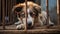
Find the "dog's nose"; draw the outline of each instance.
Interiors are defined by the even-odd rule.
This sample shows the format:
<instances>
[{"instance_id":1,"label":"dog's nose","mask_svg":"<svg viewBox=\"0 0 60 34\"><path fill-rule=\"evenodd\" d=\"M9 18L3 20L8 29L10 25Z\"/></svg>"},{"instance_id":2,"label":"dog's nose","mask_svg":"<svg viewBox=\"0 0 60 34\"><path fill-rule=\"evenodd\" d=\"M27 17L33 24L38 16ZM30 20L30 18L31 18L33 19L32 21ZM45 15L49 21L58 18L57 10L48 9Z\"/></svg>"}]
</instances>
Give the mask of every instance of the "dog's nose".
<instances>
[{"instance_id":1,"label":"dog's nose","mask_svg":"<svg viewBox=\"0 0 60 34\"><path fill-rule=\"evenodd\" d=\"M27 22L29 27L30 26L32 25L32 22Z\"/></svg>"}]
</instances>

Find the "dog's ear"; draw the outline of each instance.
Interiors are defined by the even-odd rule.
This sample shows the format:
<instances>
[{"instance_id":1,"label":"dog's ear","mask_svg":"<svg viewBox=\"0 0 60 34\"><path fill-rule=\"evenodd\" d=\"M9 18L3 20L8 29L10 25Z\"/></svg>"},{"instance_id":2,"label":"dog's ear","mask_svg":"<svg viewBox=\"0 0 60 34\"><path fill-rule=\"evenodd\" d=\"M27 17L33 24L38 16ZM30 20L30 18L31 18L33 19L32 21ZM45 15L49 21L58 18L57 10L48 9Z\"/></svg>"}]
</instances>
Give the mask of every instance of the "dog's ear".
<instances>
[{"instance_id":1,"label":"dog's ear","mask_svg":"<svg viewBox=\"0 0 60 34\"><path fill-rule=\"evenodd\" d=\"M41 7L39 6L34 6L34 9L39 13L41 13Z\"/></svg>"},{"instance_id":2,"label":"dog's ear","mask_svg":"<svg viewBox=\"0 0 60 34\"><path fill-rule=\"evenodd\" d=\"M33 3L33 8L37 11L39 12L37 13L41 13L41 6L35 3Z\"/></svg>"},{"instance_id":3,"label":"dog's ear","mask_svg":"<svg viewBox=\"0 0 60 34\"><path fill-rule=\"evenodd\" d=\"M34 6L33 9L36 14L37 17L39 12L40 14L41 12L41 8L37 6Z\"/></svg>"}]
</instances>

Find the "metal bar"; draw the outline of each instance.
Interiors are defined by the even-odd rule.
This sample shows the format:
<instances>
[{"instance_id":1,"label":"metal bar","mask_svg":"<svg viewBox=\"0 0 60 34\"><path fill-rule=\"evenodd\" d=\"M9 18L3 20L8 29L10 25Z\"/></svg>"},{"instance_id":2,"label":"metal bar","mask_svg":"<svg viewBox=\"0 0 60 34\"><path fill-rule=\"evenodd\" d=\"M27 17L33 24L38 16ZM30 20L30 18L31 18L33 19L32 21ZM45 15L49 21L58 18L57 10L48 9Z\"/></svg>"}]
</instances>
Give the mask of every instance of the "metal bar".
<instances>
[{"instance_id":1,"label":"metal bar","mask_svg":"<svg viewBox=\"0 0 60 34\"><path fill-rule=\"evenodd\" d=\"M2 23L1 16L2 18L1 11L2 13L1 8L1 0L0 1L0 24L2 24L1 21Z\"/></svg>"},{"instance_id":2,"label":"metal bar","mask_svg":"<svg viewBox=\"0 0 60 34\"><path fill-rule=\"evenodd\" d=\"M11 3L10 5L11 1L12 0L7 0L8 5L7 3L8 6L7 9L8 7L8 13L9 21L9 25L11 22L10 17L11 7Z\"/></svg>"},{"instance_id":3,"label":"metal bar","mask_svg":"<svg viewBox=\"0 0 60 34\"><path fill-rule=\"evenodd\" d=\"M48 5L48 3L49 5L48 0L46 0L46 9L47 15L47 19L46 22L48 26L49 24L49 14Z\"/></svg>"},{"instance_id":4,"label":"metal bar","mask_svg":"<svg viewBox=\"0 0 60 34\"><path fill-rule=\"evenodd\" d=\"M6 9L5 8L6 12L6 17L7 15L7 0L4 1L6 1L6 5L5 7Z\"/></svg>"},{"instance_id":5,"label":"metal bar","mask_svg":"<svg viewBox=\"0 0 60 34\"><path fill-rule=\"evenodd\" d=\"M12 3L12 7L16 4L16 0L12 0L13 4ZM13 18L13 23L14 21L14 19L16 18ZM13 14L12 18L13 16L14 16ZM13 1L14 1L14 2L13 3Z\"/></svg>"},{"instance_id":6,"label":"metal bar","mask_svg":"<svg viewBox=\"0 0 60 34\"><path fill-rule=\"evenodd\" d=\"M0 1L0 16L1 14L1 0Z\"/></svg>"},{"instance_id":7,"label":"metal bar","mask_svg":"<svg viewBox=\"0 0 60 34\"><path fill-rule=\"evenodd\" d=\"M3 29L5 29L5 2L6 1L2 0L2 17Z\"/></svg>"},{"instance_id":8,"label":"metal bar","mask_svg":"<svg viewBox=\"0 0 60 34\"><path fill-rule=\"evenodd\" d=\"M16 4L16 0L10 0L10 10L12 10L12 7ZM13 23L13 19L11 15L11 11L10 13L10 23Z\"/></svg>"},{"instance_id":9,"label":"metal bar","mask_svg":"<svg viewBox=\"0 0 60 34\"><path fill-rule=\"evenodd\" d=\"M8 10L7 5L7 0L5 0L6 2L6 16L8 16L8 13L7 8Z\"/></svg>"},{"instance_id":10,"label":"metal bar","mask_svg":"<svg viewBox=\"0 0 60 34\"><path fill-rule=\"evenodd\" d=\"M14 23L14 19L16 18L13 18L14 14L12 17L13 24ZM13 4L12 2L12 9L14 5ZM13 0L11 2L15 1L17 0Z\"/></svg>"},{"instance_id":11,"label":"metal bar","mask_svg":"<svg viewBox=\"0 0 60 34\"><path fill-rule=\"evenodd\" d=\"M11 15L12 5L12 3L13 5L12 0L10 0L10 9L9 7L10 11L10 23L12 23L12 19Z\"/></svg>"},{"instance_id":12,"label":"metal bar","mask_svg":"<svg viewBox=\"0 0 60 34\"><path fill-rule=\"evenodd\" d=\"M60 0L59 1L59 25L60 23Z\"/></svg>"},{"instance_id":13,"label":"metal bar","mask_svg":"<svg viewBox=\"0 0 60 34\"><path fill-rule=\"evenodd\" d=\"M11 6L12 4L11 8L13 8L13 7L16 3L16 0L11 0ZM14 24L13 20L14 20L13 16L15 15L11 16L12 19L11 20ZM11 10L12 10L13 9L11 9Z\"/></svg>"},{"instance_id":14,"label":"metal bar","mask_svg":"<svg viewBox=\"0 0 60 34\"><path fill-rule=\"evenodd\" d=\"M8 25L9 23L9 6L8 8L9 4L8 6L9 2L9 0L6 0L6 9L8 20Z\"/></svg>"},{"instance_id":15,"label":"metal bar","mask_svg":"<svg viewBox=\"0 0 60 34\"><path fill-rule=\"evenodd\" d=\"M57 16L58 14L57 18L58 24L56 25L59 25L59 0L57 0Z\"/></svg>"},{"instance_id":16,"label":"metal bar","mask_svg":"<svg viewBox=\"0 0 60 34\"><path fill-rule=\"evenodd\" d=\"M6 14L8 18L8 2L7 0L6 1L6 12L7 14ZM8 21L9 23L9 20Z\"/></svg>"},{"instance_id":17,"label":"metal bar","mask_svg":"<svg viewBox=\"0 0 60 34\"><path fill-rule=\"evenodd\" d=\"M26 21L25 26L25 31L27 31L27 0L25 0L25 5L26 3L25 9L26 7L25 12Z\"/></svg>"},{"instance_id":18,"label":"metal bar","mask_svg":"<svg viewBox=\"0 0 60 34\"><path fill-rule=\"evenodd\" d=\"M16 0L12 0L13 6L16 4Z\"/></svg>"},{"instance_id":19,"label":"metal bar","mask_svg":"<svg viewBox=\"0 0 60 34\"><path fill-rule=\"evenodd\" d=\"M15 0L11 0L11 10L12 10L14 1ZM14 22L13 21L13 17L11 13L11 20L13 24ZM11 11L11 12L12 12L13 11Z\"/></svg>"},{"instance_id":20,"label":"metal bar","mask_svg":"<svg viewBox=\"0 0 60 34\"><path fill-rule=\"evenodd\" d=\"M9 0L7 0L7 8L8 14L7 12L8 16L9 17ZM10 22L10 18L9 18L9 22Z\"/></svg>"},{"instance_id":21,"label":"metal bar","mask_svg":"<svg viewBox=\"0 0 60 34\"><path fill-rule=\"evenodd\" d=\"M0 1L0 18L1 16L1 0Z\"/></svg>"},{"instance_id":22,"label":"metal bar","mask_svg":"<svg viewBox=\"0 0 60 34\"><path fill-rule=\"evenodd\" d=\"M14 6L16 4L16 0L14 0Z\"/></svg>"}]
</instances>

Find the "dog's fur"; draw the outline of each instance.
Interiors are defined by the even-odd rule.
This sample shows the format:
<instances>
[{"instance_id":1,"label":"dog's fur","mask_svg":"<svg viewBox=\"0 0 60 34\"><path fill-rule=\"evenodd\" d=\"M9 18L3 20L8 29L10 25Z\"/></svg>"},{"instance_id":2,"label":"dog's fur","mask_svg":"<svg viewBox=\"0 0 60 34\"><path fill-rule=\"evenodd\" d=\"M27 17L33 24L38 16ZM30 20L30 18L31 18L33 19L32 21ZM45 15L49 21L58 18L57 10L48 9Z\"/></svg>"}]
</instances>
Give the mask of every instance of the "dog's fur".
<instances>
[{"instance_id":1,"label":"dog's fur","mask_svg":"<svg viewBox=\"0 0 60 34\"><path fill-rule=\"evenodd\" d=\"M44 25L45 22L46 24L47 15L45 11L40 11L41 8L42 7L37 4L29 1L27 3L27 11L28 15L27 22L30 22L26 24L29 24L27 25L29 29L30 28L33 26L34 26L34 21L35 17L38 17L38 22L39 20L40 25ZM20 3L14 6L12 10L16 15L19 21L14 24L17 24L17 28L16 26L17 29L21 29L25 28L25 20L26 22L25 18L24 13L25 15L25 5L26 7L25 1L24 3ZM49 19L49 24L54 24L50 21ZM22 18L22 16L23 16L23 17Z\"/></svg>"}]
</instances>

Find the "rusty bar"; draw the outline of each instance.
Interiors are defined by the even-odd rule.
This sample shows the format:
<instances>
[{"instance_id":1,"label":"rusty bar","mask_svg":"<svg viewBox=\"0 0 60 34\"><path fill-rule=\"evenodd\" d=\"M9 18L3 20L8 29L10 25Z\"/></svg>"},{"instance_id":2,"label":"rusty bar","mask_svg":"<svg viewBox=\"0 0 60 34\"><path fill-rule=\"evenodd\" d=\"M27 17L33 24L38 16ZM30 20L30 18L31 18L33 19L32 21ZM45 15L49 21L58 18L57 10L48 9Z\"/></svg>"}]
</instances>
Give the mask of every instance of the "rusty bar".
<instances>
[{"instance_id":1,"label":"rusty bar","mask_svg":"<svg viewBox=\"0 0 60 34\"><path fill-rule=\"evenodd\" d=\"M13 22L13 18L11 14L12 10L12 7L16 4L16 0L10 0L10 11L11 9L10 14L10 21L11 25Z\"/></svg>"},{"instance_id":2,"label":"rusty bar","mask_svg":"<svg viewBox=\"0 0 60 34\"><path fill-rule=\"evenodd\" d=\"M6 0L6 7L7 15L9 18L8 13L8 0ZM8 19L8 21L9 21L9 20Z\"/></svg>"},{"instance_id":3,"label":"rusty bar","mask_svg":"<svg viewBox=\"0 0 60 34\"><path fill-rule=\"evenodd\" d=\"M11 8L13 8L13 7L16 3L16 0L11 0ZM14 20L13 16L15 15L11 16L11 20L13 24L14 23L13 20ZM13 9L11 9L11 10L12 10Z\"/></svg>"},{"instance_id":4,"label":"rusty bar","mask_svg":"<svg viewBox=\"0 0 60 34\"><path fill-rule=\"evenodd\" d=\"M1 0L0 1L0 18L1 16Z\"/></svg>"},{"instance_id":5,"label":"rusty bar","mask_svg":"<svg viewBox=\"0 0 60 34\"><path fill-rule=\"evenodd\" d=\"M46 0L46 9L47 15L47 19L46 22L48 26L49 24L49 14L48 3L49 5L48 0Z\"/></svg>"},{"instance_id":6,"label":"rusty bar","mask_svg":"<svg viewBox=\"0 0 60 34\"><path fill-rule=\"evenodd\" d=\"M9 19L9 9L8 11L9 7L8 9L9 4L8 6L8 0L6 0L6 7L8 19ZM8 21L9 23L9 20Z\"/></svg>"},{"instance_id":7,"label":"rusty bar","mask_svg":"<svg viewBox=\"0 0 60 34\"><path fill-rule=\"evenodd\" d=\"M12 25L12 19L11 15L12 9L12 3L13 5L12 0L10 0L10 9L9 7L10 11L9 10L10 14L10 22Z\"/></svg>"},{"instance_id":8,"label":"rusty bar","mask_svg":"<svg viewBox=\"0 0 60 34\"><path fill-rule=\"evenodd\" d=\"M7 0L5 0L6 2L6 16L8 16L8 15L7 12L8 14L7 7Z\"/></svg>"},{"instance_id":9,"label":"rusty bar","mask_svg":"<svg viewBox=\"0 0 60 34\"><path fill-rule=\"evenodd\" d=\"M2 22L1 18L2 16L1 11L2 13L1 8L1 0L0 0L0 26L2 24L1 21Z\"/></svg>"},{"instance_id":10,"label":"rusty bar","mask_svg":"<svg viewBox=\"0 0 60 34\"><path fill-rule=\"evenodd\" d=\"M0 1L0 16L1 14L1 0Z\"/></svg>"},{"instance_id":11,"label":"rusty bar","mask_svg":"<svg viewBox=\"0 0 60 34\"><path fill-rule=\"evenodd\" d=\"M26 20L25 27L25 31L27 31L27 0L25 0L25 5L26 3L25 9L26 7L25 12L25 16Z\"/></svg>"},{"instance_id":12,"label":"rusty bar","mask_svg":"<svg viewBox=\"0 0 60 34\"><path fill-rule=\"evenodd\" d=\"M16 4L16 0L14 0L13 4L14 2L14 6Z\"/></svg>"},{"instance_id":13,"label":"rusty bar","mask_svg":"<svg viewBox=\"0 0 60 34\"><path fill-rule=\"evenodd\" d=\"M16 0L12 0L12 9L15 4L16 6ZM12 21L14 24L14 19L13 16L15 15L12 15Z\"/></svg>"},{"instance_id":14,"label":"rusty bar","mask_svg":"<svg viewBox=\"0 0 60 34\"><path fill-rule=\"evenodd\" d=\"M10 9L9 13L10 12L9 18L10 20L11 25L13 22L12 13L11 15L13 4L13 0L10 0L10 8L8 9Z\"/></svg>"},{"instance_id":15,"label":"rusty bar","mask_svg":"<svg viewBox=\"0 0 60 34\"><path fill-rule=\"evenodd\" d=\"M11 12L12 12L13 3L15 3L13 1L15 0L11 0ZM10 13L11 17L11 21L13 24L13 18L11 13Z\"/></svg>"},{"instance_id":16,"label":"rusty bar","mask_svg":"<svg viewBox=\"0 0 60 34\"><path fill-rule=\"evenodd\" d=\"M57 20L58 24L56 25L59 25L59 0L57 0L57 13L58 17L57 15Z\"/></svg>"},{"instance_id":17,"label":"rusty bar","mask_svg":"<svg viewBox=\"0 0 60 34\"><path fill-rule=\"evenodd\" d=\"M7 4L6 0L5 1L5 22L7 25L7 19L6 21L7 13Z\"/></svg>"},{"instance_id":18,"label":"rusty bar","mask_svg":"<svg viewBox=\"0 0 60 34\"><path fill-rule=\"evenodd\" d=\"M60 0L59 1L59 24L60 22Z\"/></svg>"},{"instance_id":19,"label":"rusty bar","mask_svg":"<svg viewBox=\"0 0 60 34\"><path fill-rule=\"evenodd\" d=\"M12 0L13 7L16 3L16 0Z\"/></svg>"},{"instance_id":20,"label":"rusty bar","mask_svg":"<svg viewBox=\"0 0 60 34\"><path fill-rule=\"evenodd\" d=\"M6 7L5 5L6 9L5 8L6 11L6 17L7 15L7 1L6 3ZM5 1L6 1L7 0L5 0Z\"/></svg>"},{"instance_id":21,"label":"rusty bar","mask_svg":"<svg viewBox=\"0 0 60 34\"><path fill-rule=\"evenodd\" d=\"M7 3L8 7L7 5L8 11L9 23L7 24L11 24L10 16L11 8L11 3L10 5L11 0L7 0L8 5Z\"/></svg>"},{"instance_id":22,"label":"rusty bar","mask_svg":"<svg viewBox=\"0 0 60 34\"><path fill-rule=\"evenodd\" d=\"M6 1L2 0L2 17L3 29L5 29L5 2Z\"/></svg>"},{"instance_id":23,"label":"rusty bar","mask_svg":"<svg viewBox=\"0 0 60 34\"><path fill-rule=\"evenodd\" d=\"M9 13L9 25L11 22L11 14L10 16L11 10L11 0L9 0L10 2L9 3L9 7L8 5L9 11L8 9Z\"/></svg>"},{"instance_id":24,"label":"rusty bar","mask_svg":"<svg viewBox=\"0 0 60 34\"><path fill-rule=\"evenodd\" d=\"M7 15L8 14L8 17L9 17L9 0L7 0L7 11L8 11ZM10 20L9 21L10 22ZM9 19L10 19L10 18Z\"/></svg>"},{"instance_id":25,"label":"rusty bar","mask_svg":"<svg viewBox=\"0 0 60 34\"><path fill-rule=\"evenodd\" d=\"M13 1L15 0L11 0L11 4L13 9L13 4L14 2ZM11 14L12 21L12 23L14 23L13 20L13 15ZM11 12L12 13L12 9L11 8Z\"/></svg>"}]
</instances>

